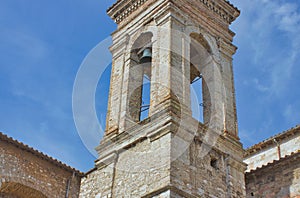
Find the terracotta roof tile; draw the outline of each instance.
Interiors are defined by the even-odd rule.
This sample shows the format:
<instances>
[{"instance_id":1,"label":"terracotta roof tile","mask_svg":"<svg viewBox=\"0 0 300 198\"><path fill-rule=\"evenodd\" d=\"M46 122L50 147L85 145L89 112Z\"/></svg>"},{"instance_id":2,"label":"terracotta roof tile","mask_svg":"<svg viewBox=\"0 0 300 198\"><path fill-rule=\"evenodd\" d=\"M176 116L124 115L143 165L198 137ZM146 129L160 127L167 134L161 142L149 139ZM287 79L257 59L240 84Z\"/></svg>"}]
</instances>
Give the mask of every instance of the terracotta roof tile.
<instances>
[{"instance_id":1,"label":"terracotta roof tile","mask_svg":"<svg viewBox=\"0 0 300 198\"><path fill-rule=\"evenodd\" d=\"M265 140L250 147L246 149L245 148L245 152L244 157L247 157L260 151L265 148L267 148L276 144L276 142L274 142L274 139L278 141L281 141L287 139L287 138L296 134L300 134L300 125L298 125L288 130L282 132Z\"/></svg>"},{"instance_id":2,"label":"terracotta roof tile","mask_svg":"<svg viewBox=\"0 0 300 198\"><path fill-rule=\"evenodd\" d=\"M295 158L299 159L298 158L300 159L300 150L299 150L295 152L290 153L292 154L286 155L277 160L273 160L273 161L268 163L265 165L259 166L261 167L256 167L256 168L251 170L251 171L246 173L246 174L250 174L254 172L270 166L275 165L285 160L287 160L295 157Z\"/></svg>"},{"instance_id":3,"label":"terracotta roof tile","mask_svg":"<svg viewBox=\"0 0 300 198\"><path fill-rule=\"evenodd\" d=\"M31 147L8 136L1 132L0 133L0 140L11 144L23 150L33 154L34 155L55 165L56 166L57 166L68 171L77 173L79 176L83 176L84 174L78 170L69 166L62 162L47 155Z\"/></svg>"}]
</instances>

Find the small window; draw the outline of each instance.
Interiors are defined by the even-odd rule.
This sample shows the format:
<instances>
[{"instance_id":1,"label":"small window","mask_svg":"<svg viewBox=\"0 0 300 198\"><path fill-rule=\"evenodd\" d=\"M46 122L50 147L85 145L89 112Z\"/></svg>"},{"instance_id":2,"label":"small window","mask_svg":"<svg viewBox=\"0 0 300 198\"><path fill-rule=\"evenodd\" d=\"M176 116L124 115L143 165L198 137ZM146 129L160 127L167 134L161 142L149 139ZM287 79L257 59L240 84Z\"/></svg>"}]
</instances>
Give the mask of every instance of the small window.
<instances>
[{"instance_id":1,"label":"small window","mask_svg":"<svg viewBox=\"0 0 300 198\"><path fill-rule=\"evenodd\" d=\"M218 163L217 159L212 158L210 163L211 167L215 168L213 169L218 169Z\"/></svg>"}]
</instances>

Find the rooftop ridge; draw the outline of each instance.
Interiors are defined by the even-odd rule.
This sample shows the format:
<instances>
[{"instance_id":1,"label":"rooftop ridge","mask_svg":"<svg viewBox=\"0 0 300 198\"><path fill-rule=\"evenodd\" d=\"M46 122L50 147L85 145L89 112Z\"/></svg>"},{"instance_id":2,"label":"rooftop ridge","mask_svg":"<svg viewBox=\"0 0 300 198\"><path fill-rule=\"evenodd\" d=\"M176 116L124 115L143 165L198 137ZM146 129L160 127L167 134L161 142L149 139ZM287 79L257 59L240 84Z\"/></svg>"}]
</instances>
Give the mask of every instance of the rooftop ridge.
<instances>
[{"instance_id":1,"label":"rooftop ridge","mask_svg":"<svg viewBox=\"0 0 300 198\"><path fill-rule=\"evenodd\" d=\"M286 160L293 157L300 158L300 150L299 150L295 152L293 152L291 153L280 158L281 159L274 160L264 165L257 167L256 168L251 170L248 172L245 173L248 174L249 174L254 172L265 168L271 165L274 165L281 162L281 161Z\"/></svg>"},{"instance_id":2,"label":"rooftop ridge","mask_svg":"<svg viewBox=\"0 0 300 198\"><path fill-rule=\"evenodd\" d=\"M12 138L0 131L0 140L4 141L8 143L12 144L17 147L21 149L31 153L36 156L51 163L56 166L64 169L70 172L74 172L80 176L83 176L84 174L84 173L62 162L40 151L31 147L30 146Z\"/></svg>"},{"instance_id":3,"label":"rooftop ridge","mask_svg":"<svg viewBox=\"0 0 300 198\"><path fill-rule=\"evenodd\" d=\"M294 134L299 133L300 133L300 125L296 125L296 126L282 132L268 138L246 149L245 148L245 152L244 157L247 157L260 151L263 149L268 147L269 146L276 144L276 142L274 142L274 138L276 141L280 141L284 140Z\"/></svg>"}]
</instances>

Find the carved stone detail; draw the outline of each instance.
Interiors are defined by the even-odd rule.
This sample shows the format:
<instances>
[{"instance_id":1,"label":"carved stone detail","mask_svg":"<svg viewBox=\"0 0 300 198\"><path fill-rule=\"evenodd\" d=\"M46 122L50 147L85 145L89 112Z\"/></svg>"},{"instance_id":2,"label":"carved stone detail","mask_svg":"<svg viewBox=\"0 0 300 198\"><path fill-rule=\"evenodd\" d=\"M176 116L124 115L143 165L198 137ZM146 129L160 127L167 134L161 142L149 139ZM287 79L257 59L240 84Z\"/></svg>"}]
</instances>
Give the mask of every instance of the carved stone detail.
<instances>
[{"instance_id":1,"label":"carved stone detail","mask_svg":"<svg viewBox=\"0 0 300 198\"><path fill-rule=\"evenodd\" d=\"M148 1L149 0L136 0L132 1L122 1L124 2L119 1L110 8L108 10L108 14L114 19L117 24L121 23L124 20L133 12L143 5L144 3ZM239 16L240 12L239 10L227 1L225 1L233 10L234 8L234 13L232 14L229 13L220 5L211 0L197 0L199 1L205 5L208 9L212 11L218 15L225 21L230 24L231 23ZM119 6L122 4L126 4L128 5ZM118 7L123 7L119 10Z\"/></svg>"}]
</instances>

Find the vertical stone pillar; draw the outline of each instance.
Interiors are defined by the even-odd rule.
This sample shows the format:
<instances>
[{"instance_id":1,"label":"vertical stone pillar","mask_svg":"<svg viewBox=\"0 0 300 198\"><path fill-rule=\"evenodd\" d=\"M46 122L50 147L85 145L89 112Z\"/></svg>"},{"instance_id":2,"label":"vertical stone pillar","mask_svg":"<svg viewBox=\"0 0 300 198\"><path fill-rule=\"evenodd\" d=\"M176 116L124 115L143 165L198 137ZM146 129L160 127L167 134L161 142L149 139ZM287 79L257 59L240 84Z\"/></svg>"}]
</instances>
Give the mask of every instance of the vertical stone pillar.
<instances>
[{"instance_id":1,"label":"vertical stone pillar","mask_svg":"<svg viewBox=\"0 0 300 198\"><path fill-rule=\"evenodd\" d=\"M150 110L149 114L150 116L165 109L166 103L169 99L171 94L171 75L170 71L171 51L171 20L167 17L162 23L158 22L157 29L157 36L155 41L153 44L152 55L153 63L152 67L151 92L151 103Z\"/></svg>"},{"instance_id":2,"label":"vertical stone pillar","mask_svg":"<svg viewBox=\"0 0 300 198\"><path fill-rule=\"evenodd\" d=\"M113 56L112 65L110 84L110 88L109 92L107 112L106 123L106 135L110 135L118 133L119 129L120 119L120 113L122 110L122 101L123 103L122 97L123 79L126 78L126 65L129 62L124 60L128 59L128 55L131 55L127 52L128 38L127 36L120 40L115 37L115 41L111 47L111 51Z\"/></svg>"},{"instance_id":3,"label":"vertical stone pillar","mask_svg":"<svg viewBox=\"0 0 300 198\"><path fill-rule=\"evenodd\" d=\"M224 86L223 90L224 92L224 107L223 107L225 112L224 117L224 132L229 134L233 136L234 137L238 138L237 120L236 103L235 95L234 80L233 72L232 57L236 51L236 47L230 43L225 42L223 39L219 39L219 45L221 58L222 72L222 78Z\"/></svg>"}]
</instances>

